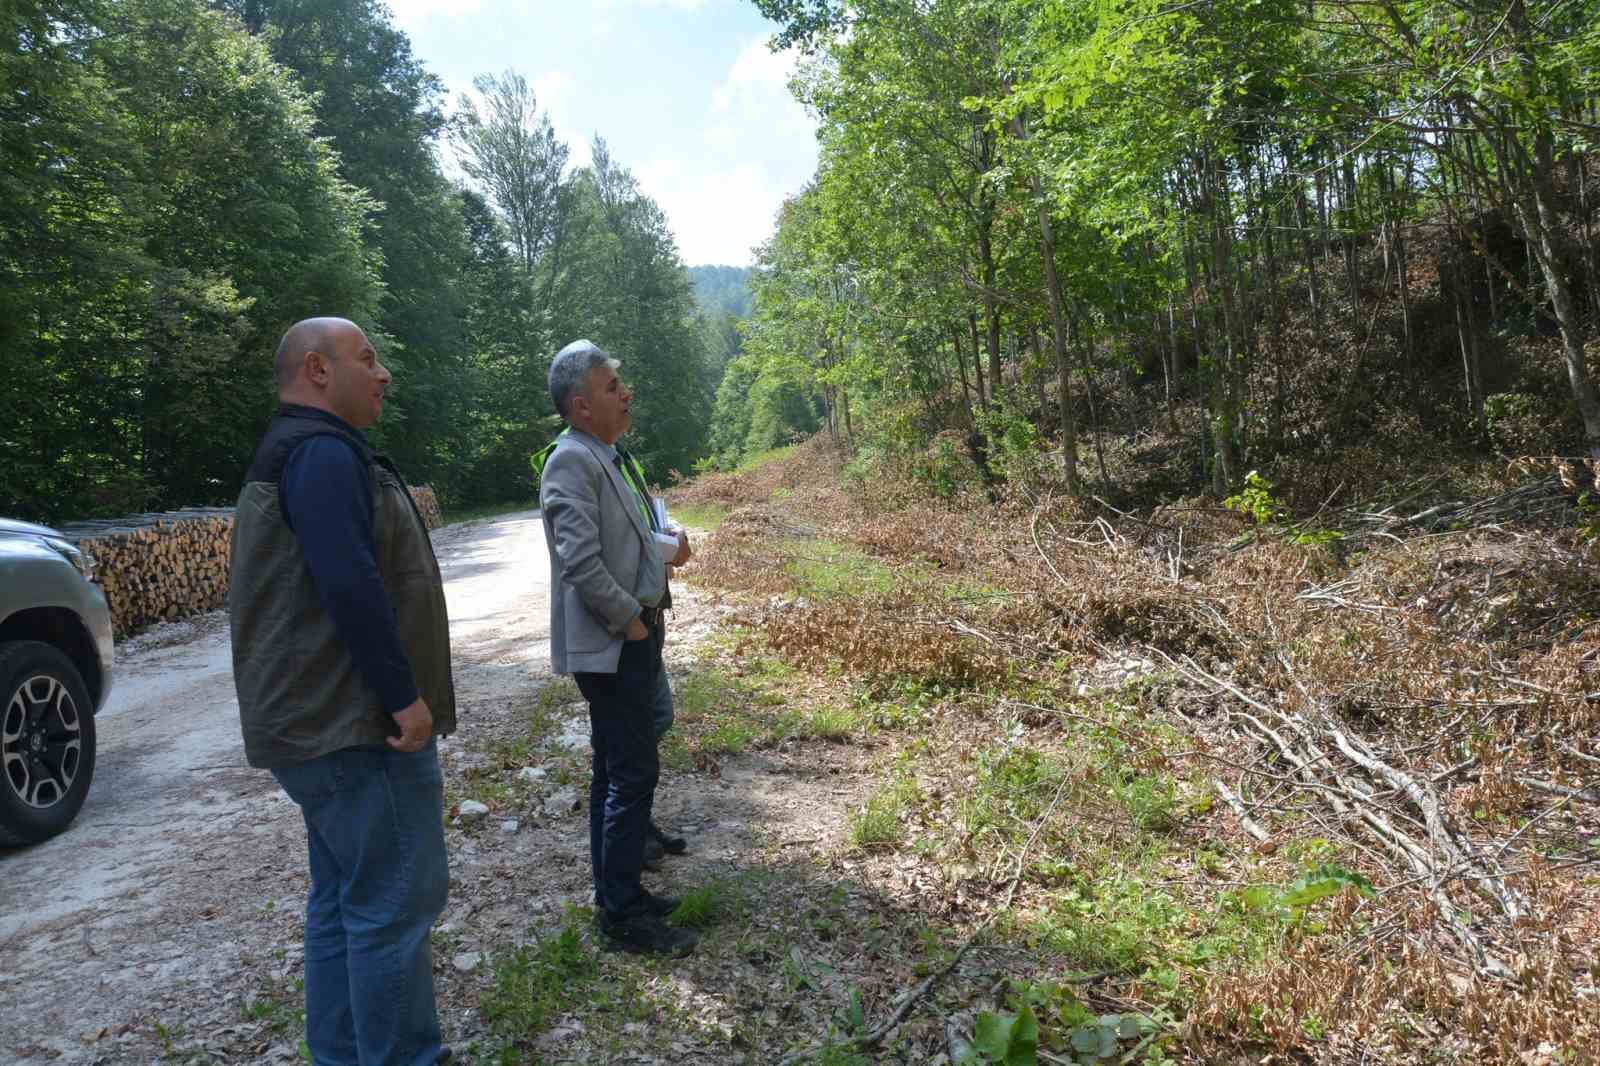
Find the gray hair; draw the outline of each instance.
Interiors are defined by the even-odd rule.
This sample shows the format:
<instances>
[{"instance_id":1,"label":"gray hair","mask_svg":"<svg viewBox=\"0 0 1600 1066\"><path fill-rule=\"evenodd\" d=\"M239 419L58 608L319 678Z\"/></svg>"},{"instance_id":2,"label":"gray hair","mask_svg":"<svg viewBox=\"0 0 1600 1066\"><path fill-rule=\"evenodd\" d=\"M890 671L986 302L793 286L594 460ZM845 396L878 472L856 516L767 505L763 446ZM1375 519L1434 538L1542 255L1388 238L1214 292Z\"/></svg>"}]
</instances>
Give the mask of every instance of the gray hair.
<instances>
[{"instance_id":1,"label":"gray hair","mask_svg":"<svg viewBox=\"0 0 1600 1066\"><path fill-rule=\"evenodd\" d=\"M588 339L580 339L569 344L559 351L552 361L548 376L548 387L557 412L564 419L568 418L572 396L584 386L591 371L602 366L615 370L621 363Z\"/></svg>"}]
</instances>

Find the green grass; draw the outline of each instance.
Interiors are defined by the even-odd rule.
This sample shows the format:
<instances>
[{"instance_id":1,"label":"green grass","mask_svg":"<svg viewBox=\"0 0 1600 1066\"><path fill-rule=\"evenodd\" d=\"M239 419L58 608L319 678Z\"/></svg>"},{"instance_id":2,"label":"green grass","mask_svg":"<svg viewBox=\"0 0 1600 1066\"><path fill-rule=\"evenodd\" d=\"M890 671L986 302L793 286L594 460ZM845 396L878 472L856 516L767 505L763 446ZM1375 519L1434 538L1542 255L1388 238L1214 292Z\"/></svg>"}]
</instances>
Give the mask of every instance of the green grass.
<instances>
[{"instance_id":1,"label":"green grass","mask_svg":"<svg viewBox=\"0 0 1600 1066\"><path fill-rule=\"evenodd\" d=\"M744 474L752 471L765 464L785 458L795 450L795 444L772 449L749 456L744 459L733 469L732 474Z\"/></svg>"},{"instance_id":2,"label":"green grass","mask_svg":"<svg viewBox=\"0 0 1600 1066\"><path fill-rule=\"evenodd\" d=\"M481 999L480 1010L492 1033L504 1043L500 1057L503 1062L522 1061L515 1057L515 1048L536 1038L561 1014L586 1001L588 991L601 972L593 951L585 944L580 931L581 919L576 911L569 911L558 931L527 944L496 953L491 960L492 986Z\"/></svg>"},{"instance_id":3,"label":"green grass","mask_svg":"<svg viewBox=\"0 0 1600 1066\"><path fill-rule=\"evenodd\" d=\"M268 1032L277 1037L296 1036L304 1031L303 981L297 980L291 985L282 985L271 981L267 982L254 998L241 1005L241 1016L248 1021L265 1023Z\"/></svg>"},{"instance_id":4,"label":"green grass","mask_svg":"<svg viewBox=\"0 0 1600 1066\"><path fill-rule=\"evenodd\" d=\"M451 803L464 799L475 799L501 811L513 809L520 797L539 788L517 777L515 771L525 766L544 765L549 772L548 781L553 784L570 784L577 780L568 765L569 759L549 759L543 751L544 744L559 729L562 707L581 698L576 686L569 678L561 677L541 686L516 712L523 722L523 731L473 747L485 757L462 773L446 775L447 789Z\"/></svg>"},{"instance_id":5,"label":"green grass","mask_svg":"<svg viewBox=\"0 0 1600 1066\"><path fill-rule=\"evenodd\" d=\"M800 593L812 599L844 598L886 593L894 589L895 579L892 571L860 550L851 546L823 539L813 540L787 540L781 547L781 551L791 557L785 568Z\"/></svg>"},{"instance_id":6,"label":"green grass","mask_svg":"<svg viewBox=\"0 0 1600 1066\"><path fill-rule=\"evenodd\" d=\"M857 733L861 727L860 716L852 708L831 706L825 706L804 713L800 725L806 735L829 741L842 741Z\"/></svg>"},{"instance_id":7,"label":"green grass","mask_svg":"<svg viewBox=\"0 0 1600 1066\"><path fill-rule=\"evenodd\" d=\"M922 790L915 777L908 770L900 770L892 780L870 798L864 808L851 817L849 825L849 839L855 848L878 848L896 845L904 838L903 818L922 799Z\"/></svg>"},{"instance_id":8,"label":"green grass","mask_svg":"<svg viewBox=\"0 0 1600 1066\"><path fill-rule=\"evenodd\" d=\"M1026 939L1063 954L1086 971L1150 972L1154 987L1177 990L1180 971L1221 965L1234 970L1242 963L1263 959L1281 942L1285 918L1275 912L1253 909L1239 902L1237 893L1219 891L1207 907L1153 885L1166 877L1160 863L1137 864L1127 856L1107 855L1103 866L1074 877L1070 886L1056 893L1049 909L1022 929Z\"/></svg>"},{"instance_id":9,"label":"green grass","mask_svg":"<svg viewBox=\"0 0 1600 1066\"><path fill-rule=\"evenodd\" d=\"M693 765L695 755L734 755L755 747L770 746L790 736L810 735L805 715L790 709L777 681L792 671L785 665L779 666L766 659L753 660L742 676L713 668L700 670L678 681L674 687L675 727L663 742L662 759L669 768L685 769Z\"/></svg>"},{"instance_id":10,"label":"green grass","mask_svg":"<svg viewBox=\"0 0 1600 1066\"><path fill-rule=\"evenodd\" d=\"M727 508L715 503L678 504L672 508L671 516L685 526L714 533L730 512Z\"/></svg>"},{"instance_id":11,"label":"green grass","mask_svg":"<svg viewBox=\"0 0 1600 1066\"><path fill-rule=\"evenodd\" d=\"M539 505L538 497L526 500L495 503L466 508L451 508L443 512L443 525L452 525L477 520L497 517L516 512L537 509Z\"/></svg>"},{"instance_id":12,"label":"green grass","mask_svg":"<svg viewBox=\"0 0 1600 1066\"><path fill-rule=\"evenodd\" d=\"M729 889L720 882L712 882L689 891L682 896L679 906L670 917L671 923L678 926L700 929L708 928L717 924L733 909Z\"/></svg>"},{"instance_id":13,"label":"green grass","mask_svg":"<svg viewBox=\"0 0 1600 1066\"><path fill-rule=\"evenodd\" d=\"M975 838L997 835L1006 839L1024 837L1030 826L1042 816L1063 786L1070 768L1061 757L1022 747L998 747L979 752L975 786L960 807L966 832Z\"/></svg>"}]
</instances>

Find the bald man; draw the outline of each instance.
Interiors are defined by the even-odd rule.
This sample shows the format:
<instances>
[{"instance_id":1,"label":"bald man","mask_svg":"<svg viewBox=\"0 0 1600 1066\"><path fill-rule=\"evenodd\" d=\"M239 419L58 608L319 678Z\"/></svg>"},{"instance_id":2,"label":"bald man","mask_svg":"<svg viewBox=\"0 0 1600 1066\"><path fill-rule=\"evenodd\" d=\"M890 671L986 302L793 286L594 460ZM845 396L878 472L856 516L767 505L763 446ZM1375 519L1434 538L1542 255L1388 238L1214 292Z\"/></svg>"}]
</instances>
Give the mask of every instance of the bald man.
<instances>
[{"instance_id":1,"label":"bald man","mask_svg":"<svg viewBox=\"0 0 1600 1066\"><path fill-rule=\"evenodd\" d=\"M279 406L259 444L238 501L233 537L229 605L235 678L246 757L251 766L269 769L302 812L307 833L310 879L305 928L306 1041L316 1066L428 1066L445 1060L434 994L428 933L447 899L448 871L442 825L442 780L434 737L453 732L456 713L442 577L423 521L393 463L375 452L363 433L380 418L391 376L361 328L342 318L316 318L297 323L285 334L275 354Z\"/></svg>"}]
</instances>

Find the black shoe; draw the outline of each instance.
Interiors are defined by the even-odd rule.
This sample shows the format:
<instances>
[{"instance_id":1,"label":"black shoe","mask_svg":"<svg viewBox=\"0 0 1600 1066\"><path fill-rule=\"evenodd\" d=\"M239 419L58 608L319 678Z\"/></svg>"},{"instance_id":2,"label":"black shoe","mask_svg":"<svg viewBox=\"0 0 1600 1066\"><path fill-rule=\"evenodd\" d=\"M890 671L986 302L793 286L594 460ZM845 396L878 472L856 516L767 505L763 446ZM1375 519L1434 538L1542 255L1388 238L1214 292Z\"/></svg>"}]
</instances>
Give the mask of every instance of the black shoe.
<instances>
[{"instance_id":1,"label":"black shoe","mask_svg":"<svg viewBox=\"0 0 1600 1066\"><path fill-rule=\"evenodd\" d=\"M657 844L664 852L676 855L684 854L687 850L687 842L684 837L668 834L652 820L648 825L647 852L651 843Z\"/></svg>"},{"instance_id":2,"label":"black shoe","mask_svg":"<svg viewBox=\"0 0 1600 1066\"><path fill-rule=\"evenodd\" d=\"M680 906L681 900L677 897L652 893L647 890L643 890L645 901L645 908L652 914L663 919L671 914ZM596 925L600 925L603 914L603 909L596 895L594 901Z\"/></svg>"},{"instance_id":3,"label":"black shoe","mask_svg":"<svg viewBox=\"0 0 1600 1066\"><path fill-rule=\"evenodd\" d=\"M653 838L647 837L645 841L642 856L642 868L650 870L658 870L665 853L663 846Z\"/></svg>"},{"instance_id":4,"label":"black shoe","mask_svg":"<svg viewBox=\"0 0 1600 1066\"><path fill-rule=\"evenodd\" d=\"M600 930L606 939L606 950L681 958L691 954L699 938L693 931L667 926L658 915L647 912L615 920L602 914L599 922Z\"/></svg>"}]
</instances>

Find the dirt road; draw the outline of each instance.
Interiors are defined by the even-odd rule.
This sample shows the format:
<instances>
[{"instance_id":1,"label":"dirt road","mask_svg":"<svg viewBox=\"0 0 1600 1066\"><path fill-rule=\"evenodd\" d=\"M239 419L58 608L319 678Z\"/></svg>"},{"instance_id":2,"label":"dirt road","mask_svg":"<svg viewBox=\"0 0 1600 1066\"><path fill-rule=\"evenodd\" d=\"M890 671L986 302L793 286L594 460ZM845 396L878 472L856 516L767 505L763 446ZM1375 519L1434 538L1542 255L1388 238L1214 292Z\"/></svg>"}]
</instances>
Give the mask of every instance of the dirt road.
<instances>
[{"instance_id":1,"label":"dirt road","mask_svg":"<svg viewBox=\"0 0 1600 1066\"><path fill-rule=\"evenodd\" d=\"M259 1057L269 1061L293 1049L264 1006L293 969L304 881L304 837L298 813L266 773L246 768L239 739L226 618L219 613L153 631L120 645L114 694L100 715L97 773L86 805L71 830L44 845L0 852L0 1060L19 1063L143 1061L151 1057L150 1042L197 1059ZM537 511L440 529L434 540L445 577L464 729L471 729L474 707L501 703L546 681L548 564Z\"/></svg>"}]
</instances>

